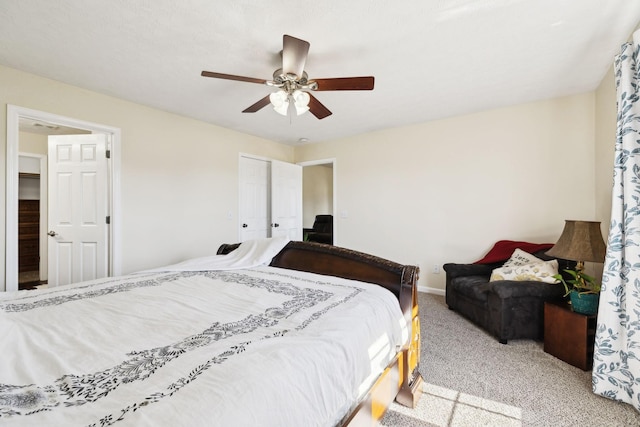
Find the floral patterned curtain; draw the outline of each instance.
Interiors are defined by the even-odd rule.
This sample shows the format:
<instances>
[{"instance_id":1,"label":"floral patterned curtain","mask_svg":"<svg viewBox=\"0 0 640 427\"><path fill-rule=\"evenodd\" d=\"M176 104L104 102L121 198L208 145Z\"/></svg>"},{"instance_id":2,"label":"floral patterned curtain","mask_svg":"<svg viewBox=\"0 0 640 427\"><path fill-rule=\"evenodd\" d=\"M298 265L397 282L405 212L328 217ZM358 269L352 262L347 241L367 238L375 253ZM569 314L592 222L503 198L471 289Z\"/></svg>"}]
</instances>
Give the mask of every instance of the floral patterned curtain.
<instances>
[{"instance_id":1,"label":"floral patterned curtain","mask_svg":"<svg viewBox=\"0 0 640 427\"><path fill-rule=\"evenodd\" d=\"M639 88L640 80L638 58L640 47L640 31L635 31L632 42L624 44L620 54L616 57L614 66L617 97L617 134L615 151L614 178L611 219L599 307L592 377L593 391L603 396L631 404L640 412L640 115Z\"/></svg>"}]
</instances>

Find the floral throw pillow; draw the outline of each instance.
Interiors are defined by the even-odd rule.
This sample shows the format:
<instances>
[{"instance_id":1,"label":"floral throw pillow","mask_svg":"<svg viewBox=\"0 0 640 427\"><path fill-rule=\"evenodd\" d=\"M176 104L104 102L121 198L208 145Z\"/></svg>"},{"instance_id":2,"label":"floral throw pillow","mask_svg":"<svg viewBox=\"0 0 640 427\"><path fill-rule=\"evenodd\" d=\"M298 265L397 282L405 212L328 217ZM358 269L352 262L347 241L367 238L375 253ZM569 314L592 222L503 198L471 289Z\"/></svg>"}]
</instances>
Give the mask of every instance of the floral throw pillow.
<instances>
[{"instance_id":1,"label":"floral throw pillow","mask_svg":"<svg viewBox=\"0 0 640 427\"><path fill-rule=\"evenodd\" d=\"M550 261L542 261L521 265L512 265L500 267L493 270L490 278L490 282L500 280L527 281L538 281L552 284L559 283L553 276L558 274L558 260L552 260Z\"/></svg>"}]
</instances>

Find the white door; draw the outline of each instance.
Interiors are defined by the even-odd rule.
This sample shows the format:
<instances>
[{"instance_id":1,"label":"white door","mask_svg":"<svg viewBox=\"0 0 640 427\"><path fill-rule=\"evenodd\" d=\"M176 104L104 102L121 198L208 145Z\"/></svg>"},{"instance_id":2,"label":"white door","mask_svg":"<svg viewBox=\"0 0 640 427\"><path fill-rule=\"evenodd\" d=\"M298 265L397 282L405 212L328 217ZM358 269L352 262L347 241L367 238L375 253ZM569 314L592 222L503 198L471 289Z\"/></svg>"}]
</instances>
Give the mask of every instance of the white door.
<instances>
[{"instance_id":1,"label":"white door","mask_svg":"<svg viewBox=\"0 0 640 427\"><path fill-rule=\"evenodd\" d=\"M99 134L49 136L48 149L48 191L49 195L48 212L48 243L48 286L55 286L108 276L108 235L107 218L108 212L107 193L108 173L106 153L107 135Z\"/></svg>"},{"instance_id":2,"label":"white door","mask_svg":"<svg viewBox=\"0 0 640 427\"><path fill-rule=\"evenodd\" d=\"M281 236L286 236L293 240L302 240L302 167L298 165L273 160L271 163L271 208L272 224L271 233L272 237Z\"/></svg>"},{"instance_id":3,"label":"white door","mask_svg":"<svg viewBox=\"0 0 640 427\"><path fill-rule=\"evenodd\" d=\"M253 239L270 237L269 183L270 169L270 162L268 161L244 157L240 157L239 170L239 197L240 201L239 210L240 241L244 241Z\"/></svg>"}]
</instances>

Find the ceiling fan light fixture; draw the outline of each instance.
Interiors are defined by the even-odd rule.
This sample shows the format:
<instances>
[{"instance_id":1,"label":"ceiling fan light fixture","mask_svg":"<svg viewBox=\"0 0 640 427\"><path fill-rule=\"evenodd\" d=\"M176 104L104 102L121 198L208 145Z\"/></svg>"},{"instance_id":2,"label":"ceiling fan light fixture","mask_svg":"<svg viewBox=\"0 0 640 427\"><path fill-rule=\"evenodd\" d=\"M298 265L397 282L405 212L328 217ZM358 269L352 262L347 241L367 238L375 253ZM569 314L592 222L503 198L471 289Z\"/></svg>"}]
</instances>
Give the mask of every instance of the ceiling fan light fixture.
<instances>
[{"instance_id":1,"label":"ceiling fan light fixture","mask_svg":"<svg viewBox=\"0 0 640 427\"><path fill-rule=\"evenodd\" d=\"M294 102L294 107L295 105L297 115L301 115L310 110L308 106L310 100L310 95L306 92L298 90L295 90L292 95Z\"/></svg>"},{"instance_id":2,"label":"ceiling fan light fixture","mask_svg":"<svg viewBox=\"0 0 640 427\"><path fill-rule=\"evenodd\" d=\"M287 92L283 90L279 90L270 94L269 99L275 111L283 116L287 116L289 104L289 101Z\"/></svg>"},{"instance_id":3,"label":"ceiling fan light fixture","mask_svg":"<svg viewBox=\"0 0 640 427\"><path fill-rule=\"evenodd\" d=\"M276 112L284 116L288 116L290 111L293 116L294 107L297 115L301 115L308 111L318 119L323 119L333 114L317 99L306 91L323 91L372 90L374 86L374 76L326 78L310 80L305 68L310 43L285 34L283 37L282 66L273 72L273 80L267 80L250 77L207 71L202 71L201 76L206 77L261 84L265 84L278 91L264 97L242 111L244 113L254 113L271 104Z\"/></svg>"},{"instance_id":4,"label":"ceiling fan light fixture","mask_svg":"<svg viewBox=\"0 0 640 427\"><path fill-rule=\"evenodd\" d=\"M294 104L295 106L296 112L298 116L299 116L309 111L309 107L307 106L300 107L300 106Z\"/></svg>"},{"instance_id":5,"label":"ceiling fan light fixture","mask_svg":"<svg viewBox=\"0 0 640 427\"><path fill-rule=\"evenodd\" d=\"M289 115L288 114L288 108L289 104L288 102L284 102L284 103L278 106L274 106L274 110L279 114L285 116Z\"/></svg>"}]
</instances>

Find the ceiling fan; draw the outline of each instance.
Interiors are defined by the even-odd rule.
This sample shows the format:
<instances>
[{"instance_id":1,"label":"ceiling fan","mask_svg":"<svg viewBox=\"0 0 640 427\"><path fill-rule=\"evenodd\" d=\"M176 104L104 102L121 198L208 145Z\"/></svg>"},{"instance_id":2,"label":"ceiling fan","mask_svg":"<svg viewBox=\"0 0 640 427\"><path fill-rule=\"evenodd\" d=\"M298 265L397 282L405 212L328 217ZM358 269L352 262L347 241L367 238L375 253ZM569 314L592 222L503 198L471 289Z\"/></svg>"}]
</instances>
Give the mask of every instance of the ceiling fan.
<instances>
[{"instance_id":1,"label":"ceiling fan","mask_svg":"<svg viewBox=\"0 0 640 427\"><path fill-rule=\"evenodd\" d=\"M254 113L271 103L277 112L286 116L291 108L299 115L309 111L320 120L332 114L332 112L313 96L310 91L365 90L372 90L374 86L374 76L309 79L304 69L310 45L308 42L285 34L283 38L282 61L282 68L276 70L273 74L273 80L268 80L206 71L202 71L201 75L207 77L263 84L276 88L279 90L266 96L244 110L243 113Z\"/></svg>"}]
</instances>

